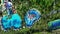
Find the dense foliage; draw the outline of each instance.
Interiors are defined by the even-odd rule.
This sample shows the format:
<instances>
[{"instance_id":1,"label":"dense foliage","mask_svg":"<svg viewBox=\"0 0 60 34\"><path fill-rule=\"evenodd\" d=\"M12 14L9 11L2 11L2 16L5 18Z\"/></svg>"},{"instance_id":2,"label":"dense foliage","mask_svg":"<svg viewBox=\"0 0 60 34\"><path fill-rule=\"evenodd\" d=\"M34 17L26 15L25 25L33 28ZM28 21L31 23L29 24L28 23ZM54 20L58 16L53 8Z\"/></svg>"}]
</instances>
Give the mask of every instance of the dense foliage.
<instances>
[{"instance_id":1,"label":"dense foliage","mask_svg":"<svg viewBox=\"0 0 60 34\"><path fill-rule=\"evenodd\" d=\"M13 0L12 2L14 5L18 13L21 17L23 21L22 25L25 26L25 24L24 17L27 11L32 8L35 8L41 12L41 19L32 26L32 28L28 29L30 28L24 28L26 29L22 28L21 30L17 31L15 31L11 30L5 33L6 32L0 31L1 34L52 34L46 30L48 30L48 25L47 27L48 22L52 21L56 19L60 19L60 13L58 12L56 14L52 14L51 12L51 15L47 15L50 14L51 11L56 11L60 11L60 3L59 5L60 1L60 0Z\"/></svg>"}]
</instances>

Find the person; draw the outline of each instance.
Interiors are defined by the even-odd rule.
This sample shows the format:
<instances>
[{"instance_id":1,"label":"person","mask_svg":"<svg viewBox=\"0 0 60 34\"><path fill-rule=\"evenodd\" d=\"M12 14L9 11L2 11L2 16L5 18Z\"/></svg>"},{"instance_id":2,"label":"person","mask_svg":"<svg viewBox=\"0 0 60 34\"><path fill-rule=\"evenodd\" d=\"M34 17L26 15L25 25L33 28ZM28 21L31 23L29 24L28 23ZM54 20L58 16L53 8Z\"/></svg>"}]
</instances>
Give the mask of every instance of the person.
<instances>
[{"instance_id":1,"label":"person","mask_svg":"<svg viewBox=\"0 0 60 34\"><path fill-rule=\"evenodd\" d=\"M12 10L13 14L17 12L14 6L12 6Z\"/></svg>"},{"instance_id":2,"label":"person","mask_svg":"<svg viewBox=\"0 0 60 34\"><path fill-rule=\"evenodd\" d=\"M0 11L0 16L2 16L2 11Z\"/></svg>"},{"instance_id":3,"label":"person","mask_svg":"<svg viewBox=\"0 0 60 34\"><path fill-rule=\"evenodd\" d=\"M6 1L4 2L6 10L7 10L8 15L11 15L12 13L12 2L9 0L10 1Z\"/></svg>"},{"instance_id":4,"label":"person","mask_svg":"<svg viewBox=\"0 0 60 34\"><path fill-rule=\"evenodd\" d=\"M1 25L2 13L2 11L0 11L0 25Z\"/></svg>"}]
</instances>

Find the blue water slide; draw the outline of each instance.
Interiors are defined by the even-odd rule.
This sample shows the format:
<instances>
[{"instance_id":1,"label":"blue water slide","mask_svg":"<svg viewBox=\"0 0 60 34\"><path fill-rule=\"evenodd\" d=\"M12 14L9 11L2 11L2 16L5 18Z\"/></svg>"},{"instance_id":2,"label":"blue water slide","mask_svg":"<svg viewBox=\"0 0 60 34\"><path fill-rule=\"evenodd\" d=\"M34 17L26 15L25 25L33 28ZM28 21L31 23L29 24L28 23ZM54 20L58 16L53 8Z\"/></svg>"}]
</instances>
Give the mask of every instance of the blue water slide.
<instances>
[{"instance_id":1,"label":"blue water slide","mask_svg":"<svg viewBox=\"0 0 60 34\"><path fill-rule=\"evenodd\" d=\"M19 29L22 25L22 22L21 17L17 14L13 14L9 20L9 17L5 15L6 16L3 16L1 20L3 28L6 29L13 27L12 26L17 29L18 27Z\"/></svg>"}]
</instances>

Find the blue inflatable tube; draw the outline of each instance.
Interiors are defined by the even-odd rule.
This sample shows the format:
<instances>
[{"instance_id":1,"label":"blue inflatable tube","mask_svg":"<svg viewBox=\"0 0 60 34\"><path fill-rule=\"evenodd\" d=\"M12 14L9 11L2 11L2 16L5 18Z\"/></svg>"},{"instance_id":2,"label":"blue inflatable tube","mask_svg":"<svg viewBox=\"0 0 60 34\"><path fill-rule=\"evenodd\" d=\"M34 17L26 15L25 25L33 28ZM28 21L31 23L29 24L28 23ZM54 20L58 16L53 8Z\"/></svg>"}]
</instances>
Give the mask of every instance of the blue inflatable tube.
<instances>
[{"instance_id":1,"label":"blue inflatable tube","mask_svg":"<svg viewBox=\"0 0 60 34\"><path fill-rule=\"evenodd\" d=\"M29 27L31 27L34 23L36 21L40 18L41 18L41 14L38 10L34 9L30 9L27 13L25 17L26 26Z\"/></svg>"},{"instance_id":2,"label":"blue inflatable tube","mask_svg":"<svg viewBox=\"0 0 60 34\"><path fill-rule=\"evenodd\" d=\"M52 30L57 29L59 29L60 27L60 19L58 19L53 21L52 21L48 23L48 28Z\"/></svg>"},{"instance_id":3,"label":"blue inflatable tube","mask_svg":"<svg viewBox=\"0 0 60 34\"><path fill-rule=\"evenodd\" d=\"M22 22L21 17L17 14L13 14L12 17L12 22L14 22L10 24L16 29L21 27L22 26Z\"/></svg>"},{"instance_id":4,"label":"blue inflatable tube","mask_svg":"<svg viewBox=\"0 0 60 34\"><path fill-rule=\"evenodd\" d=\"M7 16L3 16L1 21L2 23L3 28L6 29L11 27L11 24L10 21L11 23L10 19L6 19L9 18Z\"/></svg>"}]
</instances>

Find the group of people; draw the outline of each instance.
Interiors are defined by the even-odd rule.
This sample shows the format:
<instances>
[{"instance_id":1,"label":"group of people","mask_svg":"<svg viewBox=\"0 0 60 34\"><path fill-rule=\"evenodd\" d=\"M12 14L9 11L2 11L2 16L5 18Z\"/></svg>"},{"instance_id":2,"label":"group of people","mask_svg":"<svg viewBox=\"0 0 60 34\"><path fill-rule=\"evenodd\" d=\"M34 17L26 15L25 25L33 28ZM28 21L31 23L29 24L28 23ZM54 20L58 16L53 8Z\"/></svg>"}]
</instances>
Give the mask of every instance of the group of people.
<instances>
[{"instance_id":1,"label":"group of people","mask_svg":"<svg viewBox=\"0 0 60 34\"><path fill-rule=\"evenodd\" d=\"M3 18L6 19L5 16L11 16L12 17L11 15L13 14L16 13L15 7L13 5L11 1L12 0L4 1L4 4L2 5L3 8L2 8L2 10L0 11L0 25L1 25L2 31L4 27L2 27L2 25L3 23L1 23L3 19ZM4 12L6 12L6 14L3 14ZM8 21L8 20L5 20ZM3 11L2 10L3 10ZM6 15L7 14L7 15ZM9 18L9 17L8 17ZM4 25L3 26L4 26ZM6 27L7 27L7 26Z\"/></svg>"},{"instance_id":2,"label":"group of people","mask_svg":"<svg viewBox=\"0 0 60 34\"><path fill-rule=\"evenodd\" d=\"M4 4L5 10L6 10L8 15L10 15L14 13L15 13L15 8L12 3L11 0L7 0L9 1L5 1Z\"/></svg>"}]
</instances>

